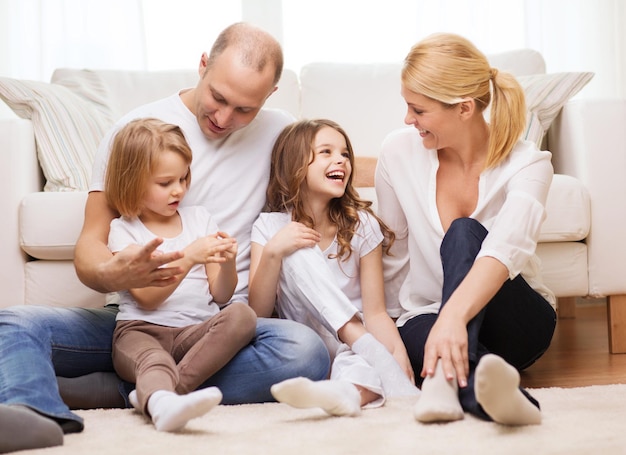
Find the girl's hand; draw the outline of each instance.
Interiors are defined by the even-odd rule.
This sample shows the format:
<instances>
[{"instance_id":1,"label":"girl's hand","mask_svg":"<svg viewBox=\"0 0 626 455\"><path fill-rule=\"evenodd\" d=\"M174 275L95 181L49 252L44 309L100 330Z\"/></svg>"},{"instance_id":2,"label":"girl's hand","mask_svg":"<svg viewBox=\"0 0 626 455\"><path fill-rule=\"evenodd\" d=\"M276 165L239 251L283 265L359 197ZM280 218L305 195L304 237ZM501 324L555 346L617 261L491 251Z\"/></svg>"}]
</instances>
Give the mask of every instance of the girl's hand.
<instances>
[{"instance_id":1,"label":"girl's hand","mask_svg":"<svg viewBox=\"0 0 626 455\"><path fill-rule=\"evenodd\" d=\"M184 249L185 258L196 264L219 263L223 263L229 260L234 260L237 252L237 244L235 239L222 232L221 232L202 237L197 239Z\"/></svg>"},{"instance_id":2,"label":"girl's hand","mask_svg":"<svg viewBox=\"0 0 626 455\"><path fill-rule=\"evenodd\" d=\"M469 372L468 349L468 337L466 325L461 318L446 315L444 307L437 320L430 332L425 347L423 368L421 372L421 377L431 376L434 374L437 361L441 361L444 374L448 380L452 380L456 377L459 387L465 387L467 384L467 376Z\"/></svg>"},{"instance_id":3,"label":"girl's hand","mask_svg":"<svg viewBox=\"0 0 626 455\"><path fill-rule=\"evenodd\" d=\"M321 240L320 234L313 229L309 228L303 224L298 222L291 222L284 227L265 245L265 249L281 258L283 258L302 248L313 247Z\"/></svg>"},{"instance_id":4,"label":"girl's hand","mask_svg":"<svg viewBox=\"0 0 626 455\"><path fill-rule=\"evenodd\" d=\"M231 237L226 233L220 230L217 234L217 239L228 239L232 241L232 242L228 248L224 250L221 254L224 258L226 262L235 262L238 250L238 246L237 242L235 238Z\"/></svg>"}]
</instances>

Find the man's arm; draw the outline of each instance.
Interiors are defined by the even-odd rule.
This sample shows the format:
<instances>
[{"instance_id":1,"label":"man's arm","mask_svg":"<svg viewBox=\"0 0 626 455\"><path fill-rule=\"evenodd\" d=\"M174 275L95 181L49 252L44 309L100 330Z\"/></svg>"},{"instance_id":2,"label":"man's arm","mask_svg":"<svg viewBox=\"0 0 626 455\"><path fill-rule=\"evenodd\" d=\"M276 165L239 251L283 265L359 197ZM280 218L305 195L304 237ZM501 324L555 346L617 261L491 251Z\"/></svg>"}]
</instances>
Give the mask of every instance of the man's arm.
<instances>
[{"instance_id":1,"label":"man's arm","mask_svg":"<svg viewBox=\"0 0 626 455\"><path fill-rule=\"evenodd\" d=\"M132 245L114 255L107 249L110 221L119 215L109 207L103 192L94 191L89 193L85 208L85 217L83 227L75 248L74 263L78 277L85 285L99 292L108 292L150 286L166 286L176 281L175 276L183 271L178 267L160 267L182 257L182 252L161 253L155 250L164 240L156 239L143 246Z\"/></svg>"}]
</instances>

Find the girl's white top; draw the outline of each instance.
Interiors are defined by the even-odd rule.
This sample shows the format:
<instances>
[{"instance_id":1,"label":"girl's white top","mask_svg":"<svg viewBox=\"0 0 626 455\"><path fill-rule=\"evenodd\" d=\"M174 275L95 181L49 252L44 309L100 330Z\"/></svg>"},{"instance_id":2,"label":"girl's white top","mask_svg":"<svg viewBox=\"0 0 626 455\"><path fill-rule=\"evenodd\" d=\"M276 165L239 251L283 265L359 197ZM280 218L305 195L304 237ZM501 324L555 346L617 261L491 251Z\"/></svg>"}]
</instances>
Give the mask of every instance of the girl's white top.
<instances>
[{"instance_id":1,"label":"girl's white top","mask_svg":"<svg viewBox=\"0 0 626 455\"><path fill-rule=\"evenodd\" d=\"M214 301L209 289L205 268L203 264L196 264L191 269L172 294L156 310L145 310L140 308L128 290L119 292L119 311L116 320L141 320L160 325L172 327L181 327L202 322L219 313L219 307ZM218 227L212 217L204 207L196 206L179 208L183 228L181 233L173 238L165 238L158 250L165 252L182 250L196 239L210 234L214 234L218 231ZM142 245L157 237L137 218L120 217L112 220L109 238L109 247L112 252L117 252L132 244Z\"/></svg>"}]
</instances>

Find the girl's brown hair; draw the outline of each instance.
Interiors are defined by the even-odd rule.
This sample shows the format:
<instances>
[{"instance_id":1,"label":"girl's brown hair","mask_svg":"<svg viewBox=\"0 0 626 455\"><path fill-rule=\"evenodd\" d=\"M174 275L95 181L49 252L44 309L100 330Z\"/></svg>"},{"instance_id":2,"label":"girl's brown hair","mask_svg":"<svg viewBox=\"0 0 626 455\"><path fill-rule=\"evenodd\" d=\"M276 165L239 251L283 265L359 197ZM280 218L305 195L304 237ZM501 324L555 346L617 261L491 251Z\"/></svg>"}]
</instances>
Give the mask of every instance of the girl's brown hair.
<instances>
[{"instance_id":1,"label":"girl's brown hair","mask_svg":"<svg viewBox=\"0 0 626 455\"><path fill-rule=\"evenodd\" d=\"M306 178L309 164L314 160L313 148L316 135L324 127L332 128L341 134L345 139L349 155L349 161L353 170L355 163L354 152L347 133L335 122L325 119L299 121L285 127L276 140L272 153L270 176L265 211L272 212L292 212L292 220L300 222L314 229L314 220L306 213L302 193L302 185ZM349 176L344 196L331 200L329 218L337 227L337 239L339 246L338 257L348 259L352 253L351 240L360 222L358 212L362 210L367 212L377 220L385 238L385 252L389 255L389 250L396 236L371 209L372 202L361 199L352 185L353 173Z\"/></svg>"},{"instance_id":2,"label":"girl's brown hair","mask_svg":"<svg viewBox=\"0 0 626 455\"><path fill-rule=\"evenodd\" d=\"M447 33L440 33L429 36L413 46L404 61L401 79L403 86L412 92L421 94L447 105L454 105L467 98L475 99L477 108L482 112L491 104L490 119L490 135L486 167L494 167L508 156L524 130L526 121L526 112L524 91L513 75L490 67L488 60L470 41L458 35Z\"/></svg>"},{"instance_id":3,"label":"girl's brown hair","mask_svg":"<svg viewBox=\"0 0 626 455\"><path fill-rule=\"evenodd\" d=\"M149 178L153 173L161 151L172 151L180 154L189 165L192 160L192 152L181 129L175 125L166 123L160 120L151 118L144 118L131 121L120 129L114 138L105 176L105 193L108 204L120 214L129 217L134 217L140 214ZM186 180L188 187L191 181L191 173L187 173Z\"/></svg>"}]
</instances>

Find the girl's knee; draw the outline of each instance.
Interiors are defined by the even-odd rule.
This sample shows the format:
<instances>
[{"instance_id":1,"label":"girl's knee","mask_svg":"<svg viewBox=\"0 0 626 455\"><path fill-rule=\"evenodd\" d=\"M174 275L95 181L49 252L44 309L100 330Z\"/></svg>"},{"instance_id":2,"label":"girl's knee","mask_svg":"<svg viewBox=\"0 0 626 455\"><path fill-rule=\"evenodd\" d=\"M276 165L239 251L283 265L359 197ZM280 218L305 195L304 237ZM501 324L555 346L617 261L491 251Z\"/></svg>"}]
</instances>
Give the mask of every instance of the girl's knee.
<instances>
[{"instance_id":1,"label":"girl's knee","mask_svg":"<svg viewBox=\"0 0 626 455\"><path fill-rule=\"evenodd\" d=\"M232 327L232 329L242 334L242 336L251 338L255 336L256 331L257 317L255 311L246 304L239 302L233 302L221 311L226 313L227 319L229 321L228 325Z\"/></svg>"}]
</instances>

